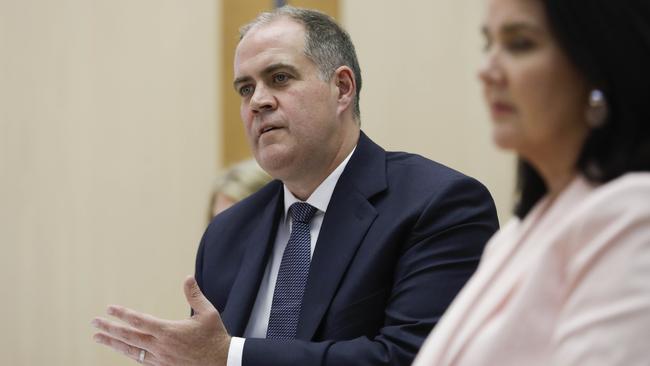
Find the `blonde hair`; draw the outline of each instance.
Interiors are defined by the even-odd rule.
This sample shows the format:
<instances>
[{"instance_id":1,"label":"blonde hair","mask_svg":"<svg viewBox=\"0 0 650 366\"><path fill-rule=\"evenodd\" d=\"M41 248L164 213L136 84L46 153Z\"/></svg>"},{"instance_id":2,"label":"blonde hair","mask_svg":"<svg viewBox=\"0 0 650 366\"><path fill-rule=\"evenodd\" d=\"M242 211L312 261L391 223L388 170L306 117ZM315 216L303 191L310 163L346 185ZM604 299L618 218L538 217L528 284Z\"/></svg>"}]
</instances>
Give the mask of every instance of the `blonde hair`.
<instances>
[{"instance_id":1,"label":"blonde hair","mask_svg":"<svg viewBox=\"0 0 650 366\"><path fill-rule=\"evenodd\" d=\"M254 159L248 159L232 165L221 172L217 178L214 184L209 206L208 219L212 219L213 206L217 195L222 194L236 202L244 199L257 191L273 179L263 170L262 170Z\"/></svg>"},{"instance_id":2,"label":"blonde hair","mask_svg":"<svg viewBox=\"0 0 650 366\"><path fill-rule=\"evenodd\" d=\"M263 170L262 170L254 159L249 159L237 163L222 172L215 183L214 190L215 193L221 193L236 201L239 201L254 193L271 180L271 177Z\"/></svg>"}]
</instances>

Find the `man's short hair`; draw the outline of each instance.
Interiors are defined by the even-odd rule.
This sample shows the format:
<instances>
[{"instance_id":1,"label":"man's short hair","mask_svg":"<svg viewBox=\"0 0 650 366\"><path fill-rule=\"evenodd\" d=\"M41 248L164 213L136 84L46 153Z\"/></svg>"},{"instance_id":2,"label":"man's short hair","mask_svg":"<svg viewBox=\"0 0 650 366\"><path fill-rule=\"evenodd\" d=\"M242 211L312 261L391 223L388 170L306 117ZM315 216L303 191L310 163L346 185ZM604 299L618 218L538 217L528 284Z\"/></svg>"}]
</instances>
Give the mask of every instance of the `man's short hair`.
<instances>
[{"instance_id":1,"label":"man's short hair","mask_svg":"<svg viewBox=\"0 0 650 366\"><path fill-rule=\"evenodd\" d=\"M356 84L356 92L354 104L354 116L360 122L360 109L359 102L362 83L361 73L354 46L348 33L331 17L319 11L288 6L284 6L272 11L262 13L251 22L240 28L240 41L248 31L257 26L266 24L283 17L287 17L305 26L305 55L317 65L322 79L329 81L337 68L344 65L350 67L353 71Z\"/></svg>"}]
</instances>

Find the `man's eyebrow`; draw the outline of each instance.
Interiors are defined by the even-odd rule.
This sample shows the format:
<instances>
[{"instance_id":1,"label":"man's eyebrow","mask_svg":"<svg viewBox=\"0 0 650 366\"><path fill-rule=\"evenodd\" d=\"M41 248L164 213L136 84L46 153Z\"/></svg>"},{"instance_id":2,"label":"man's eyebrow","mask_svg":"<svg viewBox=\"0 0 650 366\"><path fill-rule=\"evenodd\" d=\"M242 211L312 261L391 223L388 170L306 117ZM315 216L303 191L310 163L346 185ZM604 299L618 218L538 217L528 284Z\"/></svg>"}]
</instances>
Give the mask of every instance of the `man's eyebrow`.
<instances>
[{"instance_id":1,"label":"man's eyebrow","mask_svg":"<svg viewBox=\"0 0 650 366\"><path fill-rule=\"evenodd\" d=\"M248 76L237 77L233 82L233 87L236 91L238 85L248 81L252 80L252 78Z\"/></svg>"},{"instance_id":2,"label":"man's eyebrow","mask_svg":"<svg viewBox=\"0 0 650 366\"><path fill-rule=\"evenodd\" d=\"M298 70L292 65L285 63L279 62L281 63L275 63L268 66L262 70L262 75L267 75L272 73L278 70L285 69L298 76ZM252 80L252 77L248 76L243 76L235 79L233 83L233 87L237 90L237 85Z\"/></svg>"},{"instance_id":3,"label":"man's eyebrow","mask_svg":"<svg viewBox=\"0 0 650 366\"><path fill-rule=\"evenodd\" d=\"M293 73L297 73L297 69L292 65L285 63L279 62L281 63L278 63L272 64L268 66L263 70L263 74L269 74L280 69L286 69Z\"/></svg>"}]
</instances>

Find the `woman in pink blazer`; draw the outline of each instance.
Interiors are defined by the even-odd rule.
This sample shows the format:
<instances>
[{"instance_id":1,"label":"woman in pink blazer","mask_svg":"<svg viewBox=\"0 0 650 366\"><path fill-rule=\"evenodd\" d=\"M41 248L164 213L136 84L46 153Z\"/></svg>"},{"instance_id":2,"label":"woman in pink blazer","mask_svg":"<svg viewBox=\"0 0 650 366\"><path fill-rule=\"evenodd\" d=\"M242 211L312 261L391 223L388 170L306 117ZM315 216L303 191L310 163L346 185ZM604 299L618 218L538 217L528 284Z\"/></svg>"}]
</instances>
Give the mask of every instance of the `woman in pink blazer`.
<instances>
[{"instance_id":1,"label":"woman in pink blazer","mask_svg":"<svg viewBox=\"0 0 650 366\"><path fill-rule=\"evenodd\" d=\"M486 41L485 60L479 74L493 122L493 139L499 147L512 150L519 156L519 202L515 210L516 217L490 240L479 267L424 344L413 365L525 366L534 365L650 365L650 0L487 0L487 10L483 28Z\"/></svg>"}]
</instances>

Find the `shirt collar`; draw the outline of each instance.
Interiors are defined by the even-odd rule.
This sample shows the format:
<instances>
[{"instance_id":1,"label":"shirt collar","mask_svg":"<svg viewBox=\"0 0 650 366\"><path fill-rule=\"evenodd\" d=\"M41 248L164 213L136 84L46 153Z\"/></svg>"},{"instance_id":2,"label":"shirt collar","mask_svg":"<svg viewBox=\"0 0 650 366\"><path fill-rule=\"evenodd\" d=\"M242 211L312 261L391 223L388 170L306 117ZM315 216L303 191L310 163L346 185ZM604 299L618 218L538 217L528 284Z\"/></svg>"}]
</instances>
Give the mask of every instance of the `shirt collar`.
<instances>
[{"instance_id":1,"label":"shirt collar","mask_svg":"<svg viewBox=\"0 0 650 366\"><path fill-rule=\"evenodd\" d=\"M349 160L356 149L356 146L331 174L319 185L305 202L316 208L320 212L326 212L329 203L335 187L339 179ZM292 194L285 184L283 184L284 194L284 221L288 216L288 211L292 204L296 202L303 202Z\"/></svg>"}]
</instances>

